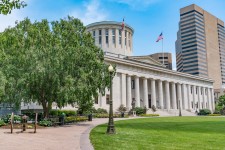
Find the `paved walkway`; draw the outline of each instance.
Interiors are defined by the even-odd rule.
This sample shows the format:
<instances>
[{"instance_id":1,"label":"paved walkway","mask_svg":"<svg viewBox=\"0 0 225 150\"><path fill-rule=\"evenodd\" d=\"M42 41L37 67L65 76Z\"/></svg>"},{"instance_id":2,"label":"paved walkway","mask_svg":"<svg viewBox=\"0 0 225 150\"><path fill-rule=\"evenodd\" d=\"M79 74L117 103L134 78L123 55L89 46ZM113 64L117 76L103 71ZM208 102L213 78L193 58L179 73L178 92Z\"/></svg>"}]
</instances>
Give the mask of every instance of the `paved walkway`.
<instances>
[{"instance_id":1,"label":"paved walkway","mask_svg":"<svg viewBox=\"0 0 225 150\"><path fill-rule=\"evenodd\" d=\"M91 129L97 125L101 124L106 123L108 122L108 118L103 118L105 119L93 119L93 121L89 122L81 122L74 125L68 125L61 127L54 127L42 129L37 129L37 133L35 134L33 133L33 129L28 129L26 132L22 133L18 130L14 129L14 133L12 134L10 133L10 129L0 129L0 150L93 150L93 148L91 144L90 145L89 134ZM120 119L114 119L117 120L122 120ZM128 118L131 119L133 118Z\"/></svg>"}]
</instances>

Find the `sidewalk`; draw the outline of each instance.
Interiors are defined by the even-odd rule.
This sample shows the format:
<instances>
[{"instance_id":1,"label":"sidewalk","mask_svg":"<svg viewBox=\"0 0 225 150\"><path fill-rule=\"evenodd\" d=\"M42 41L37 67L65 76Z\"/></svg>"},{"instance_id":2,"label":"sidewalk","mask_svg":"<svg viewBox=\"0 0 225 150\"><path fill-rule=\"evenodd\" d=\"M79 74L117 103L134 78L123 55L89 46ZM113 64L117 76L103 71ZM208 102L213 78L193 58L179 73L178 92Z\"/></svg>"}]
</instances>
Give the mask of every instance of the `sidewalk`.
<instances>
[{"instance_id":1,"label":"sidewalk","mask_svg":"<svg viewBox=\"0 0 225 150\"><path fill-rule=\"evenodd\" d=\"M89 122L81 122L74 125L66 125L62 127L54 127L42 129L37 129L37 133L35 134L33 133L33 129L29 129L25 132L21 134L20 130L15 130L14 128L14 133L12 134L10 133L10 129L0 129L0 150L93 150L93 148L90 142L89 138L89 134L92 128L100 124L106 123L108 122L108 118L103 118L101 119L93 119L93 121ZM133 119L131 118L120 118L118 119L114 119L116 120Z\"/></svg>"}]
</instances>

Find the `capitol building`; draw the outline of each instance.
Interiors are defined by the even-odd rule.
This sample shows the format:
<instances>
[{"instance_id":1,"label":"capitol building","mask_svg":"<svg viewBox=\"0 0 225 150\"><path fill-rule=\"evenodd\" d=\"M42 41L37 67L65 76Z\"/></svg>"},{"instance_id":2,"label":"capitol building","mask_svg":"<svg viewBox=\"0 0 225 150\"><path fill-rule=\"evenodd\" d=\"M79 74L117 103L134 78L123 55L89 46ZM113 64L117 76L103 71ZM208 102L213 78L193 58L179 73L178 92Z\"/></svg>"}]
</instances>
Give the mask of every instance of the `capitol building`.
<instances>
[{"instance_id":1,"label":"capitol building","mask_svg":"<svg viewBox=\"0 0 225 150\"><path fill-rule=\"evenodd\" d=\"M121 30L121 22L107 21L103 21L90 24L86 26L87 31L90 32L94 39L96 45L104 51L104 58L106 63L109 64L116 65L116 73L113 79L112 95L114 112L122 103L126 108L131 109L133 104L137 107L143 107L145 106L149 109L147 113L152 113L150 108L154 105L157 109L157 113L165 115L178 115L179 105L183 113L189 115L193 114L200 109L207 108L214 112L215 106L213 84L214 80L204 77L196 76L167 69L163 64L153 59L150 55L142 56L133 56L133 43L134 29L130 26L126 24L123 30ZM99 95L95 100L94 108L100 108L109 109L109 103L110 93L107 89L105 95Z\"/></svg>"}]
</instances>

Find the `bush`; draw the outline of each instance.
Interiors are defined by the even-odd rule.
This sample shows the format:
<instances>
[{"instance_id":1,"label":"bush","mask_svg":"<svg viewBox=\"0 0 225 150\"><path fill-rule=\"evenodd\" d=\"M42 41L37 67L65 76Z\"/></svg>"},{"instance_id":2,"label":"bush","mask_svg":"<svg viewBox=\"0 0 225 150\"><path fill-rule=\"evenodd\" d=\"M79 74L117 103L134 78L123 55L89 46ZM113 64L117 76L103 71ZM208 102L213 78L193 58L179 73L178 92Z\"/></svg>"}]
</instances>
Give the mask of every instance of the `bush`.
<instances>
[{"instance_id":1,"label":"bush","mask_svg":"<svg viewBox=\"0 0 225 150\"><path fill-rule=\"evenodd\" d=\"M135 108L130 110L129 114L133 114L133 111L136 111L136 115L146 114L147 110L147 109L145 106L144 108L140 107L135 107Z\"/></svg>"},{"instance_id":2,"label":"bush","mask_svg":"<svg viewBox=\"0 0 225 150\"><path fill-rule=\"evenodd\" d=\"M73 116L70 116L65 118L65 122L68 123L76 122L77 121L77 117Z\"/></svg>"},{"instance_id":3,"label":"bush","mask_svg":"<svg viewBox=\"0 0 225 150\"><path fill-rule=\"evenodd\" d=\"M211 114L211 111L208 109L200 109L199 114L200 115L206 115Z\"/></svg>"},{"instance_id":4,"label":"bush","mask_svg":"<svg viewBox=\"0 0 225 150\"><path fill-rule=\"evenodd\" d=\"M117 110L121 113L125 112L127 109L122 103Z\"/></svg>"},{"instance_id":5,"label":"bush","mask_svg":"<svg viewBox=\"0 0 225 150\"><path fill-rule=\"evenodd\" d=\"M71 116L75 116L76 115L76 111L72 110L51 110L49 113L49 115L54 116L61 116L63 112L67 117Z\"/></svg>"},{"instance_id":6,"label":"bush","mask_svg":"<svg viewBox=\"0 0 225 150\"><path fill-rule=\"evenodd\" d=\"M144 117L152 117L159 116L159 114L142 114L139 116Z\"/></svg>"},{"instance_id":7,"label":"bush","mask_svg":"<svg viewBox=\"0 0 225 150\"><path fill-rule=\"evenodd\" d=\"M89 119L85 116L78 116L76 119L76 121L79 121L77 122L82 121L87 121Z\"/></svg>"},{"instance_id":8,"label":"bush","mask_svg":"<svg viewBox=\"0 0 225 150\"><path fill-rule=\"evenodd\" d=\"M11 119L11 114L10 114L3 116L2 119L4 122L5 123L9 123ZM21 117L17 115L14 115L14 121L21 121Z\"/></svg>"},{"instance_id":9,"label":"bush","mask_svg":"<svg viewBox=\"0 0 225 150\"><path fill-rule=\"evenodd\" d=\"M221 116L221 114L208 114L208 116Z\"/></svg>"},{"instance_id":10,"label":"bush","mask_svg":"<svg viewBox=\"0 0 225 150\"><path fill-rule=\"evenodd\" d=\"M94 117L97 118L108 118L109 116L109 114L95 114ZM113 114L113 118L121 118L121 114ZM127 118L130 116L126 115L123 117Z\"/></svg>"},{"instance_id":11,"label":"bush","mask_svg":"<svg viewBox=\"0 0 225 150\"><path fill-rule=\"evenodd\" d=\"M0 127L6 125L6 123L2 120L0 118Z\"/></svg>"},{"instance_id":12,"label":"bush","mask_svg":"<svg viewBox=\"0 0 225 150\"><path fill-rule=\"evenodd\" d=\"M39 122L39 125L42 126L49 127L53 125L52 121L47 120L43 120Z\"/></svg>"},{"instance_id":13,"label":"bush","mask_svg":"<svg viewBox=\"0 0 225 150\"><path fill-rule=\"evenodd\" d=\"M102 108L98 108L96 111L97 114L108 114L107 110Z\"/></svg>"}]
</instances>

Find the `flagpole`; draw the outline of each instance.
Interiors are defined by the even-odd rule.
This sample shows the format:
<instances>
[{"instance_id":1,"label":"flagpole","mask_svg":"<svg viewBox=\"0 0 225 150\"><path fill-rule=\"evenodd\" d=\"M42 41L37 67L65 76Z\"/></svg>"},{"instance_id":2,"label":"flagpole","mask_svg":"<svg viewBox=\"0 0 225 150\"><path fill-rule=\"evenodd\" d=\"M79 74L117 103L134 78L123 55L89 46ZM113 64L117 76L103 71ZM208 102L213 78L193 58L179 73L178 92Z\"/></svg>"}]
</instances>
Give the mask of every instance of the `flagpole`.
<instances>
[{"instance_id":1,"label":"flagpole","mask_svg":"<svg viewBox=\"0 0 225 150\"><path fill-rule=\"evenodd\" d=\"M163 57L163 65L164 65L164 50L163 50L163 38L162 38L162 57ZM163 33L163 32L162 32ZM162 34L163 35L163 34Z\"/></svg>"}]
</instances>

